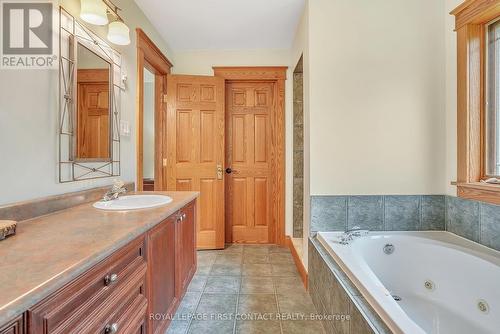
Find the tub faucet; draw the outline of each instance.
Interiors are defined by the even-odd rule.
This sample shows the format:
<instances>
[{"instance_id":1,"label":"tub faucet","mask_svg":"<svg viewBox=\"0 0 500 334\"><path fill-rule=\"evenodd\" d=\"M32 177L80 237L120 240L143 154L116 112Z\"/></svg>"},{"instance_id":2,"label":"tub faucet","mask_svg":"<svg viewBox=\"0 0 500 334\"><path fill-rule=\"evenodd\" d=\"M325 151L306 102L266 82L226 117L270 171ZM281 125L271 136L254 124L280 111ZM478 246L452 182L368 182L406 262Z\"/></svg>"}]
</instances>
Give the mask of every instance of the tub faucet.
<instances>
[{"instance_id":1,"label":"tub faucet","mask_svg":"<svg viewBox=\"0 0 500 334\"><path fill-rule=\"evenodd\" d=\"M109 201L117 199L120 195L126 192L127 190L124 185L124 182L120 180L115 180L114 184L110 190L105 193L102 199L102 201Z\"/></svg>"},{"instance_id":2,"label":"tub faucet","mask_svg":"<svg viewBox=\"0 0 500 334\"><path fill-rule=\"evenodd\" d=\"M364 236L368 234L370 230L366 229L363 229L357 226L347 230L339 237L340 240L340 244L344 245L348 245L355 238Z\"/></svg>"}]
</instances>

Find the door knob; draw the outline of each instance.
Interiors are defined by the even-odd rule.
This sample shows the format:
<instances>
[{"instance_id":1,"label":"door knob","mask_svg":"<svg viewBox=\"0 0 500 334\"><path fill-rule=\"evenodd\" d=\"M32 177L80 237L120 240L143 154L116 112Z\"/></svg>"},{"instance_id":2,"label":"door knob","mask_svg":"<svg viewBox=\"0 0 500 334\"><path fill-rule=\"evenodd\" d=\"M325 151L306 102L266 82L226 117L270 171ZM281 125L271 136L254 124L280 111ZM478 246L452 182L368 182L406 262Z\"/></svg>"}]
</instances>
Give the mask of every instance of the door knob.
<instances>
[{"instance_id":1,"label":"door knob","mask_svg":"<svg viewBox=\"0 0 500 334\"><path fill-rule=\"evenodd\" d=\"M228 167L228 169L227 167L225 171L227 174L231 174L232 173L232 169Z\"/></svg>"}]
</instances>

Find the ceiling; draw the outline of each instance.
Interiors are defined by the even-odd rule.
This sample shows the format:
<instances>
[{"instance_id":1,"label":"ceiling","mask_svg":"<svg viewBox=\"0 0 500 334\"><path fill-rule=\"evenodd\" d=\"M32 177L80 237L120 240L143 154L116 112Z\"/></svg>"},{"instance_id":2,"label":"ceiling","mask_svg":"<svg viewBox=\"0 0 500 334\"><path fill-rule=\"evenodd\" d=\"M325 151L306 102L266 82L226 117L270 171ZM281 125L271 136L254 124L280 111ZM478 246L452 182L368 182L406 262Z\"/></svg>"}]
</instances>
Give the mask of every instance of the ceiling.
<instances>
[{"instance_id":1,"label":"ceiling","mask_svg":"<svg viewBox=\"0 0 500 334\"><path fill-rule=\"evenodd\" d=\"M280 49L286 49L291 47L304 5L304 0L134 0L173 50L214 49L261 49L265 48Z\"/></svg>"}]
</instances>

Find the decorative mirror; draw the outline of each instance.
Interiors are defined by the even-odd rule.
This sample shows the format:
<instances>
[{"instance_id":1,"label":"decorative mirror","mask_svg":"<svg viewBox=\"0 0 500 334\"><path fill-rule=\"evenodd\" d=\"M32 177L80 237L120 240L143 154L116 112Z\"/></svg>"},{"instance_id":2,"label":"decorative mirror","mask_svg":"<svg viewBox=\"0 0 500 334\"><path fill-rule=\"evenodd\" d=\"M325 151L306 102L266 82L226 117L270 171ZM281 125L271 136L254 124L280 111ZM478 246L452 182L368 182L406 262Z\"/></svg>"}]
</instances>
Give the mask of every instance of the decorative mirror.
<instances>
[{"instance_id":1,"label":"decorative mirror","mask_svg":"<svg viewBox=\"0 0 500 334\"><path fill-rule=\"evenodd\" d=\"M121 83L121 56L104 41L78 22L61 7L60 12L60 57L59 80L60 89L59 112L59 182L63 183L81 180L115 176L120 175L120 140L119 127Z\"/></svg>"}]
</instances>

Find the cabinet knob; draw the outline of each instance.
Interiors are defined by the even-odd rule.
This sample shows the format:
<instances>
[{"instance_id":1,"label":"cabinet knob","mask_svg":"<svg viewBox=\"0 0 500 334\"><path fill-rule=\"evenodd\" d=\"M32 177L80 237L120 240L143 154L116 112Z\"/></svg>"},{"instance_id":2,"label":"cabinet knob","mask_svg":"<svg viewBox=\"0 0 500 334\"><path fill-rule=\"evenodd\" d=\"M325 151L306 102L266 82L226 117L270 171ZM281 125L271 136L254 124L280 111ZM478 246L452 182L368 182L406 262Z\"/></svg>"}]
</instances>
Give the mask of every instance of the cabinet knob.
<instances>
[{"instance_id":1,"label":"cabinet knob","mask_svg":"<svg viewBox=\"0 0 500 334\"><path fill-rule=\"evenodd\" d=\"M105 285L108 286L114 283L118 280L118 275L116 274L109 274L105 276L104 281L105 281Z\"/></svg>"},{"instance_id":2,"label":"cabinet knob","mask_svg":"<svg viewBox=\"0 0 500 334\"><path fill-rule=\"evenodd\" d=\"M110 324L106 325L105 329L105 333L108 334L114 334L118 332L118 324L116 323L112 323L114 324Z\"/></svg>"},{"instance_id":3,"label":"cabinet knob","mask_svg":"<svg viewBox=\"0 0 500 334\"><path fill-rule=\"evenodd\" d=\"M186 219L186 213L182 213L181 218L182 216L182 220Z\"/></svg>"}]
</instances>

